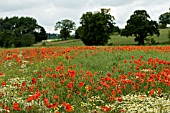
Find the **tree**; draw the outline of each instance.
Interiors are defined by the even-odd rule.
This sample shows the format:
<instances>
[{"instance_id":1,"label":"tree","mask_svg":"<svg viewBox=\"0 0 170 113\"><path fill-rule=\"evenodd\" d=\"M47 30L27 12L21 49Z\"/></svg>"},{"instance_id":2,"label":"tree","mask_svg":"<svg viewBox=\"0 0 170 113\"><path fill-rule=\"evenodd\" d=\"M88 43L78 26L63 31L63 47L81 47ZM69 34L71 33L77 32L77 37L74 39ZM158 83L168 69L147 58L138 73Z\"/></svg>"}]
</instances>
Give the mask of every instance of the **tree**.
<instances>
[{"instance_id":1,"label":"tree","mask_svg":"<svg viewBox=\"0 0 170 113\"><path fill-rule=\"evenodd\" d=\"M36 42L47 39L47 37L46 32L44 28L37 24L37 22L34 18L28 17L20 17L20 18L15 16L10 18L7 17L3 19L2 17L0 20L0 46L3 47L17 47L30 46Z\"/></svg>"},{"instance_id":2,"label":"tree","mask_svg":"<svg viewBox=\"0 0 170 113\"><path fill-rule=\"evenodd\" d=\"M121 35L124 36L128 36L126 37L134 35L136 37L135 40L140 45L144 45L144 41L148 35L153 36L155 33L158 37L160 35L158 27L158 23L157 22L150 19L150 17L145 10L136 10L133 15L132 14L130 18L127 22L127 26L126 24L125 29L122 30Z\"/></svg>"},{"instance_id":3,"label":"tree","mask_svg":"<svg viewBox=\"0 0 170 113\"><path fill-rule=\"evenodd\" d=\"M81 32L82 28L80 25L76 30L75 33L75 39L80 39L81 37L79 33Z\"/></svg>"},{"instance_id":4,"label":"tree","mask_svg":"<svg viewBox=\"0 0 170 113\"><path fill-rule=\"evenodd\" d=\"M170 23L170 12L166 12L166 13L160 15L159 18L159 22L161 25L160 24L161 28L166 28L168 23L169 25Z\"/></svg>"},{"instance_id":5,"label":"tree","mask_svg":"<svg viewBox=\"0 0 170 113\"><path fill-rule=\"evenodd\" d=\"M119 35L121 31L119 27L118 26L114 26L114 28L113 32L117 32Z\"/></svg>"},{"instance_id":6,"label":"tree","mask_svg":"<svg viewBox=\"0 0 170 113\"><path fill-rule=\"evenodd\" d=\"M75 30L75 22L71 21L73 20L66 19L64 20L58 21L55 26L55 30L60 30L60 37L66 40L69 36L70 38L70 32L71 34L72 30Z\"/></svg>"},{"instance_id":7,"label":"tree","mask_svg":"<svg viewBox=\"0 0 170 113\"><path fill-rule=\"evenodd\" d=\"M42 40L46 40L48 36L47 35L45 30L42 26L38 25L36 27L36 31L34 31L35 37L35 42L41 42Z\"/></svg>"},{"instance_id":8,"label":"tree","mask_svg":"<svg viewBox=\"0 0 170 113\"><path fill-rule=\"evenodd\" d=\"M110 15L109 11L111 10L109 9L101 9L100 11L92 13L93 12L86 12L86 13L82 15L80 23L82 25L78 28L77 33L78 31L78 37L82 40L85 45L103 45L107 44L108 40L109 39L110 39L109 35L113 32L114 24L114 16Z\"/></svg>"}]
</instances>

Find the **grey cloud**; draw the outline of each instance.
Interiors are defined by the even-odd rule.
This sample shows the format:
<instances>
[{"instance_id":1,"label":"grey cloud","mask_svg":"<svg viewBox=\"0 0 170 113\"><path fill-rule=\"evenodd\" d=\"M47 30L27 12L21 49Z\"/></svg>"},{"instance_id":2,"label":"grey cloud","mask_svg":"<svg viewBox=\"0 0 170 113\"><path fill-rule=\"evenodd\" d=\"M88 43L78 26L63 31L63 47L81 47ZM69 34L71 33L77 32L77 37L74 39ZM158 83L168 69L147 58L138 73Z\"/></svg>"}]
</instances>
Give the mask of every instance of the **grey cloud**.
<instances>
[{"instance_id":1,"label":"grey cloud","mask_svg":"<svg viewBox=\"0 0 170 113\"><path fill-rule=\"evenodd\" d=\"M163 3L162 0L110 0L0 0L0 19L1 17L10 16L8 17L17 16L28 16L36 18L38 22L38 24L42 25L46 30L48 32L55 32L54 29L55 23L60 20L65 19L71 19L75 21L77 25L79 25L79 21L82 14L88 11L95 11L100 9L101 8L111 8L111 13L115 18L116 25L120 26L122 28L125 26L126 22L136 9L145 9L151 17L152 19L157 20L160 14L168 11L170 5L168 1L166 0Z\"/></svg>"},{"instance_id":2,"label":"grey cloud","mask_svg":"<svg viewBox=\"0 0 170 113\"><path fill-rule=\"evenodd\" d=\"M99 5L102 6L120 6L133 3L133 2L137 0L92 0L88 3Z\"/></svg>"},{"instance_id":3,"label":"grey cloud","mask_svg":"<svg viewBox=\"0 0 170 113\"><path fill-rule=\"evenodd\" d=\"M46 0L36 0L38 1L32 0L0 0L0 11L4 12L13 11L22 10L29 9L42 6L42 5L46 5L44 4Z\"/></svg>"},{"instance_id":4,"label":"grey cloud","mask_svg":"<svg viewBox=\"0 0 170 113\"><path fill-rule=\"evenodd\" d=\"M65 7L63 8L74 9L80 9L84 7L88 2L90 0L51 0L51 2L49 2L55 6L56 7L61 8Z\"/></svg>"}]
</instances>

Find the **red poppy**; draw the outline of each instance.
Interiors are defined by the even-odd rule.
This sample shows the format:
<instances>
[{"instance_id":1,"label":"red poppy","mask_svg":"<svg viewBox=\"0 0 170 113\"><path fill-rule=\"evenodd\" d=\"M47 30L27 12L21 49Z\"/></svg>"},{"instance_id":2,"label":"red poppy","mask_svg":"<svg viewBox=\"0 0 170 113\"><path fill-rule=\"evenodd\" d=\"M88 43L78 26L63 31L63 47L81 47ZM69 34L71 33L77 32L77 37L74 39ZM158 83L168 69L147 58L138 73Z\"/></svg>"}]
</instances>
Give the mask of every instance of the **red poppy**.
<instances>
[{"instance_id":1,"label":"red poppy","mask_svg":"<svg viewBox=\"0 0 170 113\"><path fill-rule=\"evenodd\" d=\"M111 77L111 73L108 72L107 74L110 78Z\"/></svg>"},{"instance_id":2,"label":"red poppy","mask_svg":"<svg viewBox=\"0 0 170 113\"><path fill-rule=\"evenodd\" d=\"M66 106L68 104L66 102L62 102L62 106Z\"/></svg>"},{"instance_id":3,"label":"red poppy","mask_svg":"<svg viewBox=\"0 0 170 113\"><path fill-rule=\"evenodd\" d=\"M44 104L47 106L49 106L49 102L47 98L42 99L44 100Z\"/></svg>"},{"instance_id":4,"label":"red poppy","mask_svg":"<svg viewBox=\"0 0 170 113\"><path fill-rule=\"evenodd\" d=\"M68 93L67 98L69 98L73 95L71 94L69 94Z\"/></svg>"},{"instance_id":5,"label":"red poppy","mask_svg":"<svg viewBox=\"0 0 170 113\"><path fill-rule=\"evenodd\" d=\"M111 109L111 107L101 106L102 110L106 112L110 111Z\"/></svg>"},{"instance_id":6,"label":"red poppy","mask_svg":"<svg viewBox=\"0 0 170 113\"><path fill-rule=\"evenodd\" d=\"M5 108L6 113L8 113L8 112L10 109L8 106L4 105L4 110Z\"/></svg>"},{"instance_id":7,"label":"red poppy","mask_svg":"<svg viewBox=\"0 0 170 113\"><path fill-rule=\"evenodd\" d=\"M71 88L69 89L73 88L74 84L75 83L71 82L67 85L67 88Z\"/></svg>"},{"instance_id":8,"label":"red poppy","mask_svg":"<svg viewBox=\"0 0 170 113\"><path fill-rule=\"evenodd\" d=\"M136 57L134 56L131 57L132 59Z\"/></svg>"},{"instance_id":9,"label":"red poppy","mask_svg":"<svg viewBox=\"0 0 170 113\"><path fill-rule=\"evenodd\" d=\"M66 108L66 112L72 112L73 111L73 107L69 104L66 104L65 108L66 106L65 110Z\"/></svg>"},{"instance_id":10,"label":"red poppy","mask_svg":"<svg viewBox=\"0 0 170 113\"><path fill-rule=\"evenodd\" d=\"M14 110L20 110L19 106L17 102L14 102L13 107Z\"/></svg>"},{"instance_id":11,"label":"red poppy","mask_svg":"<svg viewBox=\"0 0 170 113\"><path fill-rule=\"evenodd\" d=\"M116 99L120 102L122 102L122 98L120 96Z\"/></svg>"},{"instance_id":12,"label":"red poppy","mask_svg":"<svg viewBox=\"0 0 170 113\"><path fill-rule=\"evenodd\" d=\"M34 99L38 99L41 95L41 93L37 90L36 89L36 93L33 95Z\"/></svg>"},{"instance_id":13,"label":"red poppy","mask_svg":"<svg viewBox=\"0 0 170 113\"><path fill-rule=\"evenodd\" d=\"M6 82L4 81L0 84L3 86L7 85L6 84Z\"/></svg>"},{"instance_id":14,"label":"red poppy","mask_svg":"<svg viewBox=\"0 0 170 113\"><path fill-rule=\"evenodd\" d=\"M84 85L83 81L82 83L81 81L78 86L78 88L85 86Z\"/></svg>"},{"instance_id":15,"label":"red poppy","mask_svg":"<svg viewBox=\"0 0 170 113\"><path fill-rule=\"evenodd\" d=\"M154 89L151 89L150 92L149 96L153 95L154 93Z\"/></svg>"},{"instance_id":16,"label":"red poppy","mask_svg":"<svg viewBox=\"0 0 170 113\"><path fill-rule=\"evenodd\" d=\"M113 90L112 93L112 95L116 95L116 91Z\"/></svg>"},{"instance_id":17,"label":"red poppy","mask_svg":"<svg viewBox=\"0 0 170 113\"><path fill-rule=\"evenodd\" d=\"M53 96L54 100L58 99L60 97L57 95L55 95Z\"/></svg>"},{"instance_id":18,"label":"red poppy","mask_svg":"<svg viewBox=\"0 0 170 113\"><path fill-rule=\"evenodd\" d=\"M29 96L27 99L28 102L30 102L34 99L33 96Z\"/></svg>"},{"instance_id":19,"label":"red poppy","mask_svg":"<svg viewBox=\"0 0 170 113\"><path fill-rule=\"evenodd\" d=\"M22 85L25 86L26 86L26 82L23 82Z\"/></svg>"},{"instance_id":20,"label":"red poppy","mask_svg":"<svg viewBox=\"0 0 170 113\"><path fill-rule=\"evenodd\" d=\"M36 78L32 78L32 84L35 84L36 82Z\"/></svg>"},{"instance_id":21,"label":"red poppy","mask_svg":"<svg viewBox=\"0 0 170 113\"><path fill-rule=\"evenodd\" d=\"M4 73L0 72L0 76L4 75L2 74Z\"/></svg>"}]
</instances>

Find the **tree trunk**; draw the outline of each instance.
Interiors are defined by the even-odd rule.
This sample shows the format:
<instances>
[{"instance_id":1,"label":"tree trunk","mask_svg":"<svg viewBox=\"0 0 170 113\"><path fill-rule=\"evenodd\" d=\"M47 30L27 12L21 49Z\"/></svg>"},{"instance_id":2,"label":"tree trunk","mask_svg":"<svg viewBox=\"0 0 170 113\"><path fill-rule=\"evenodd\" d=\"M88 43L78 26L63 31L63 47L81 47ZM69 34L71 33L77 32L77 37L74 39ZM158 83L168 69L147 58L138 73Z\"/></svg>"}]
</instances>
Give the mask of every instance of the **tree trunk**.
<instances>
[{"instance_id":1,"label":"tree trunk","mask_svg":"<svg viewBox=\"0 0 170 113\"><path fill-rule=\"evenodd\" d=\"M138 45L144 45L144 40L145 38L144 37L140 37L138 43Z\"/></svg>"}]
</instances>

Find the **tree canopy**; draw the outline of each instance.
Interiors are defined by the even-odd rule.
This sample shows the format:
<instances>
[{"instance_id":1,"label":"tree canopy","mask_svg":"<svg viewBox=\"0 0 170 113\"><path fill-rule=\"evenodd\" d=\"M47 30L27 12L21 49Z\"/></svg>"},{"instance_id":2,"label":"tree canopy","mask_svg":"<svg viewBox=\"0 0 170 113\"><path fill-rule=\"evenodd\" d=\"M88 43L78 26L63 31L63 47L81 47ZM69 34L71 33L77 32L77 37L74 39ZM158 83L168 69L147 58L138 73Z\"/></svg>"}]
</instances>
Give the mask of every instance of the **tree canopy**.
<instances>
[{"instance_id":1,"label":"tree canopy","mask_svg":"<svg viewBox=\"0 0 170 113\"><path fill-rule=\"evenodd\" d=\"M75 22L71 21L73 20L66 19L64 20L58 21L55 26L55 30L60 30L60 37L64 39L68 39L66 38L70 37L70 32L71 34L72 30L75 30Z\"/></svg>"},{"instance_id":2,"label":"tree canopy","mask_svg":"<svg viewBox=\"0 0 170 113\"><path fill-rule=\"evenodd\" d=\"M81 16L80 22L81 26L77 29L77 32L76 32L78 36L75 36L81 39L85 45L105 45L108 41L110 33L112 33L114 29L114 16L110 15L109 11L111 10L109 9L100 9L102 10L97 12L91 13L93 12L87 12Z\"/></svg>"},{"instance_id":3,"label":"tree canopy","mask_svg":"<svg viewBox=\"0 0 170 113\"><path fill-rule=\"evenodd\" d=\"M2 17L0 20L0 46L3 47L11 47L11 46L15 47L30 46L36 42L38 42L42 40L47 39L46 31L45 30L42 26L38 25L36 20L34 18L28 17L20 17L20 18L15 16L10 18L7 17L3 19Z\"/></svg>"},{"instance_id":4,"label":"tree canopy","mask_svg":"<svg viewBox=\"0 0 170 113\"><path fill-rule=\"evenodd\" d=\"M159 23L160 23L162 28L166 28L168 23L169 25L170 23L170 12L166 12L166 13L160 15L159 18Z\"/></svg>"},{"instance_id":5,"label":"tree canopy","mask_svg":"<svg viewBox=\"0 0 170 113\"><path fill-rule=\"evenodd\" d=\"M132 14L130 18L127 22L127 26L126 24L125 29L122 30L121 35L124 36L128 36L126 37L134 35L136 37L135 40L140 45L144 45L144 41L148 35L153 36L155 33L158 37L160 35L158 27L158 23L157 22L150 19L150 17L145 10L136 10L133 15Z\"/></svg>"}]
</instances>

